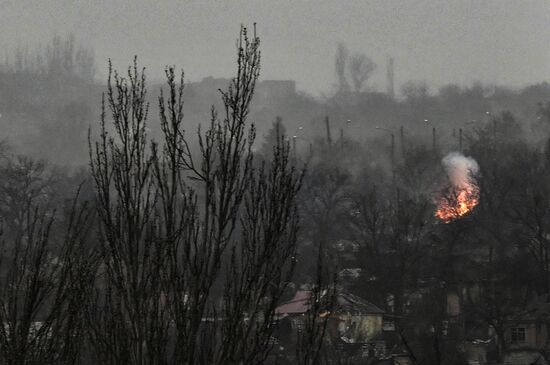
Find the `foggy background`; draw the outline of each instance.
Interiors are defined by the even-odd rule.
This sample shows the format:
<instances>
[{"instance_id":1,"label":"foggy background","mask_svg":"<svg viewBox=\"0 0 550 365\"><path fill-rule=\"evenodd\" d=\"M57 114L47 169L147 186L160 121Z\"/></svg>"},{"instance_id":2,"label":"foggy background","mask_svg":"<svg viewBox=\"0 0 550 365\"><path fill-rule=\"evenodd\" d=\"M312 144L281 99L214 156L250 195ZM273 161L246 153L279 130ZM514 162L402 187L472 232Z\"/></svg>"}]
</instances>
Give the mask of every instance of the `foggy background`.
<instances>
[{"instance_id":1,"label":"foggy background","mask_svg":"<svg viewBox=\"0 0 550 365\"><path fill-rule=\"evenodd\" d=\"M186 129L192 131L209 118L210 104L220 105L218 89L226 87L232 74L236 34L240 25L257 23L257 33L261 37L262 70L252 109L252 120L258 129L257 149L278 116L282 119L288 136L299 135L298 149L308 149L305 141L326 135L324 117L330 117L334 135L353 135L356 140L388 138L375 127L406 128L408 135L429 142L433 128L437 127L438 141L452 147L458 144L457 133L464 123L482 122L504 110L510 111L530 129L537 119L537 103L547 99L550 89L545 82L550 76L548 47L550 10L546 1L352 1L254 2L238 1L230 3L165 0L161 2L133 1L0 1L0 45L3 49L0 118L4 137L15 152L46 159L63 166L79 166L87 163L87 132L97 119L110 58L115 69L124 70L136 54L150 81L151 136L158 136L156 96L161 85L165 65L173 65L184 70L186 82ZM355 84L351 73L351 61L354 56L365 75ZM338 54L344 62L340 78L337 71ZM532 133L527 137L540 138L540 134Z\"/></svg>"},{"instance_id":2,"label":"foggy background","mask_svg":"<svg viewBox=\"0 0 550 365\"><path fill-rule=\"evenodd\" d=\"M228 77L232 69L227 60L233 58L235 34L241 24L257 23L262 40L262 79L296 79L298 90L317 95L330 92L333 85L333 56L338 42L345 42L350 49L365 53L380 66L369 84L372 89L382 91L386 89L383 67L388 56L395 58L395 76L397 88L407 80L424 80L434 89L450 82L468 86L474 81L518 87L548 79L550 75L550 54L548 49L550 10L548 1L491 0L487 1L400 1L396 0L352 1L233 1L229 3L214 1L181 1L173 0L151 1L74 1L66 0L4 1L0 2L0 45L5 52L13 50L20 44L34 47L48 41L55 34L62 35L73 32L78 39L95 50L99 80L104 80L106 59L110 57L117 66L125 66L135 53L139 55L142 63L147 66L151 77L160 78L165 64L174 64L185 68L188 80L199 81L205 76Z\"/></svg>"},{"instance_id":3,"label":"foggy background","mask_svg":"<svg viewBox=\"0 0 550 365\"><path fill-rule=\"evenodd\" d=\"M36 240L33 217L50 215L33 208L43 206L61 212L51 237L64 248L61 232L77 229L64 259L79 293L66 296L70 312L53 304L56 318L62 322L72 310L79 325L58 326L76 364L112 363L133 351L134 363L165 363L172 349L179 364L205 350L220 353L217 364L258 363L238 356L271 356L272 363L319 364L298 360L315 346L329 364L369 364L379 360L422 365L515 364L504 359L526 349L530 358L520 363L550 363L550 83L550 2L546 1L148 1L0 1L0 227L9 251L0 250L0 259L18 256L17 250ZM0 310L6 297L17 303L19 283L29 283L28 292L45 288L40 274L28 281L18 278L36 270L48 274L31 260L9 260L12 266L0 265ZM18 336L0 330L0 363L9 355L22 363L43 364L43 345L29 338L29 327ZM140 288L126 305L106 305L108 316L93 317L104 312L90 289L103 290L103 266L126 261L106 279L108 287L126 289L128 272ZM126 307L141 313L145 302L152 306L144 316L133 316L142 337L129 338L126 317ZM177 334L188 346L166 345L174 312L180 321ZM232 318L234 326L210 327L211 306L224 308L216 322ZM122 82L137 55L134 78L139 79L145 66L146 83ZM177 82L180 68L185 71L185 88L180 96ZM40 253L44 267L66 267ZM325 338L314 327L331 322ZM3 350L8 337L15 343L11 354ZM65 344L42 330L43 340ZM77 202L86 213L72 219ZM296 312L294 298L307 303ZM120 247L125 260L112 260ZM245 46L237 50L246 28ZM7 318L18 326L18 315ZM181 106L185 117L172 111ZM312 333L315 341L302 341ZM166 315L156 316L167 305ZM307 316L312 327L303 326Z\"/></svg>"}]
</instances>

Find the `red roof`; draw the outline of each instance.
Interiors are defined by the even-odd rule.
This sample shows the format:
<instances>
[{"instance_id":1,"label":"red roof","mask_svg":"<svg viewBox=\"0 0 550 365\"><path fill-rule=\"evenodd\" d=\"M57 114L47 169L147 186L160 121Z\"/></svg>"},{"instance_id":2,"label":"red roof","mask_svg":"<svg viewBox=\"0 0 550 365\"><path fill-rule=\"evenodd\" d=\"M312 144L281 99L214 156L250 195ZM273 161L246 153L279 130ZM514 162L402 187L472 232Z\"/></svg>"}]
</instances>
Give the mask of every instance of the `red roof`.
<instances>
[{"instance_id":1,"label":"red roof","mask_svg":"<svg viewBox=\"0 0 550 365\"><path fill-rule=\"evenodd\" d=\"M366 315L367 314L385 314L384 310L380 309L375 305L359 297L347 292L339 292L336 297L336 302L332 312L340 314ZM279 315L298 314L303 314L309 311L311 307L311 300L313 295L312 291L302 290L298 290L290 301L282 304L275 309L275 314Z\"/></svg>"},{"instance_id":2,"label":"red roof","mask_svg":"<svg viewBox=\"0 0 550 365\"><path fill-rule=\"evenodd\" d=\"M275 309L275 314L302 314L307 312L310 308L310 300L312 296L312 292L304 290L298 290L295 294L293 298L289 301L279 306Z\"/></svg>"}]
</instances>

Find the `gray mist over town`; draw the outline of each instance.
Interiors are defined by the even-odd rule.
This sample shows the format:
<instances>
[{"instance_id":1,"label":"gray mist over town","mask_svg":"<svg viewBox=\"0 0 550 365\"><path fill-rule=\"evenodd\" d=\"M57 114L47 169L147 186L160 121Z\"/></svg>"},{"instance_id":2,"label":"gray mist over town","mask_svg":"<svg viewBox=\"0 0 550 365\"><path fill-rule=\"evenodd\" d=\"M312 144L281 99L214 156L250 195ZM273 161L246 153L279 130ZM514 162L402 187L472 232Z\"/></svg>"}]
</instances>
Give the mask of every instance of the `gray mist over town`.
<instances>
[{"instance_id":1,"label":"gray mist over town","mask_svg":"<svg viewBox=\"0 0 550 365\"><path fill-rule=\"evenodd\" d=\"M533 0L439 1L432 0L206 1L135 1L0 0L0 266L0 365L160 364L435 365L543 365L550 361L550 2Z\"/></svg>"}]
</instances>

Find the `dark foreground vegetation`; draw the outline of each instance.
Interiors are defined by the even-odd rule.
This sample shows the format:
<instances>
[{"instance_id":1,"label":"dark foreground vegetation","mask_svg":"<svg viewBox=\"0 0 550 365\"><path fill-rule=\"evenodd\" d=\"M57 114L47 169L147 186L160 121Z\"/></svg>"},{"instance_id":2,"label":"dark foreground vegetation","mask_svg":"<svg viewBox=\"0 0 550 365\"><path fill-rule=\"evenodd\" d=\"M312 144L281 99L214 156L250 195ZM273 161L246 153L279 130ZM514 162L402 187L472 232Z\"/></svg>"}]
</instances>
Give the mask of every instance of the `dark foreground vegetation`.
<instances>
[{"instance_id":1,"label":"dark foreground vegetation","mask_svg":"<svg viewBox=\"0 0 550 365\"><path fill-rule=\"evenodd\" d=\"M0 166L0 214L2 219L0 273L0 364L424 364L547 363L550 327L550 111L548 86L543 84L516 92L494 89L489 96L481 85L466 89L451 86L430 97L422 85L408 84L404 101L389 95L361 91L362 78L355 74L352 92L340 71L338 93L322 102L298 94L269 98L258 79L260 67L259 39L244 28L239 36L236 74L197 133L184 120L184 76L168 66L166 81L150 111L145 72L136 62L122 75L109 67L108 85L102 99L96 97L98 86L93 84L93 62L89 51L76 51L72 41L54 41L45 63L20 62L0 72L2 127L8 129ZM474 181L480 200L471 212L445 223L434 215L442 199L449 199L449 176L440 161L452 150L474 158L480 168ZM201 116L195 109L204 93L199 85L190 85L191 118ZM354 68L371 73L374 67L357 54L353 59ZM47 148L36 146L36 135L22 132L40 125ZM265 138L257 139L255 121L273 117L273 125L261 126ZM61 167L22 155L21 151L52 160ZM50 93L29 90L27 84L55 89ZM97 108L100 120L85 134ZM67 168L88 158L89 168ZM342 69L344 54L339 52L337 71ZM253 94L263 97L254 107ZM11 142L20 134L29 140ZM19 85L8 93L5 85Z\"/></svg>"}]
</instances>

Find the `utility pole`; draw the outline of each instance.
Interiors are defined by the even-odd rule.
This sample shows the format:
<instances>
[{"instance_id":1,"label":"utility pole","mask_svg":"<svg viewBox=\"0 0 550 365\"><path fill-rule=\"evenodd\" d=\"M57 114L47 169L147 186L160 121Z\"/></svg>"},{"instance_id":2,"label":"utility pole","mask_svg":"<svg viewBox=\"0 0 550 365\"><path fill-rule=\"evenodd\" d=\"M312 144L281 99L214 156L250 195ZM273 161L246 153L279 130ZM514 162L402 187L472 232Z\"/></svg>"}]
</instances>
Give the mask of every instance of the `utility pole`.
<instances>
[{"instance_id":1,"label":"utility pole","mask_svg":"<svg viewBox=\"0 0 550 365\"><path fill-rule=\"evenodd\" d=\"M389 97L393 98L395 97L394 88L394 61L392 57L389 57L387 63L387 93Z\"/></svg>"},{"instance_id":2,"label":"utility pole","mask_svg":"<svg viewBox=\"0 0 550 365\"><path fill-rule=\"evenodd\" d=\"M391 163L392 175L395 182L395 138L394 134L392 130L376 126L375 128L379 130L386 131L384 132L390 133L391 138L390 153L390 161Z\"/></svg>"},{"instance_id":3,"label":"utility pole","mask_svg":"<svg viewBox=\"0 0 550 365\"><path fill-rule=\"evenodd\" d=\"M297 136L295 136L297 135L293 136L293 156L295 161L297 160L297 156L296 143Z\"/></svg>"},{"instance_id":4,"label":"utility pole","mask_svg":"<svg viewBox=\"0 0 550 365\"><path fill-rule=\"evenodd\" d=\"M402 126L400 126L400 141L402 156L403 159L405 155L404 132L404 127Z\"/></svg>"},{"instance_id":5,"label":"utility pole","mask_svg":"<svg viewBox=\"0 0 550 365\"><path fill-rule=\"evenodd\" d=\"M391 163L392 177L392 181L393 185L395 185L396 179L395 157L395 141L394 134L395 133L391 132L391 147L390 155Z\"/></svg>"},{"instance_id":6,"label":"utility pole","mask_svg":"<svg viewBox=\"0 0 550 365\"><path fill-rule=\"evenodd\" d=\"M326 116L325 121L326 125L327 141L327 142L330 147L331 143L331 136L330 125L329 118L330 117Z\"/></svg>"},{"instance_id":7,"label":"utility pole","mask_svg":"<svg viewBox=\"0 0 550 365\"><path fill-rule=\"evenodd\" d=\"M436 129L434 126L432 129L432 147L435 154L436 148Z\"/></svg>"},{"instance_id":8,"label":"utility pole","mask_svg":"<svg viewBox=\"0 0 550 365\"><path fill-rule=\"evenodd\" d=\"M391 159L392 169L394 169L395 163L395 142L394 133L391 133Z\"/></svg>"}]
</instances>

